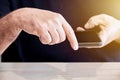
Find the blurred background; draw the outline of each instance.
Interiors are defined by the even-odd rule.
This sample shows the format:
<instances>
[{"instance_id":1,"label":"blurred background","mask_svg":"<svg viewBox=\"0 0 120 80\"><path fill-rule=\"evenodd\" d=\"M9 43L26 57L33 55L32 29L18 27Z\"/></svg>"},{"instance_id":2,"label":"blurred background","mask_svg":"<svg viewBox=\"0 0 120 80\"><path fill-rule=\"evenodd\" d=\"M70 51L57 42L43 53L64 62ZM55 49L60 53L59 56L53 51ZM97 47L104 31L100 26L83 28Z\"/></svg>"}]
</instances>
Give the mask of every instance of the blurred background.
<instances>
[{"instance_id":1,"label":"blurred background","mask_svg":"<svg viewBox=\"0 0 120 80\"><path fill-rule=\"evenodd\" d=\"M57 12L59 9L61 14L62 13L74 27L78 26L82 26L80 27L84 26L84 25L90 17L100 14L107 14L119 19L120 19L120 0L69 0L71 1L65 0L67 1L61 0L51 0L51 2L53 6L52 8ZM55 3L61 3L63 4L59 4L59 5Z\"/></svg>"}]
</instances>

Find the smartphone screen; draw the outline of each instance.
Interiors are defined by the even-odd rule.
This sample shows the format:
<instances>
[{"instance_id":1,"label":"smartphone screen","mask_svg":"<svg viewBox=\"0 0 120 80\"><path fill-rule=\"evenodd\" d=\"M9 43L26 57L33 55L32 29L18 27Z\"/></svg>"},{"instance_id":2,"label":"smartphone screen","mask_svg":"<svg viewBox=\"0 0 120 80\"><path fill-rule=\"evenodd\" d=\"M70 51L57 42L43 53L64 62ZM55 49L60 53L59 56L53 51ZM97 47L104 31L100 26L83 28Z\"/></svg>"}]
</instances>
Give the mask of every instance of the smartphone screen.
<instances>
[{"instance_id":1,"label":"smartphone screen","mask_svg":"<svg viewBox=\"0 0 120 80\"><path fill-rule=\"evenodd\" d=\"M80 49L82 47L94 47L101 46L101 40L98 35L95 31L84 31L82 32L78 31L80 32L75 32L79 45Z\"/></svg>"}]
</instances>

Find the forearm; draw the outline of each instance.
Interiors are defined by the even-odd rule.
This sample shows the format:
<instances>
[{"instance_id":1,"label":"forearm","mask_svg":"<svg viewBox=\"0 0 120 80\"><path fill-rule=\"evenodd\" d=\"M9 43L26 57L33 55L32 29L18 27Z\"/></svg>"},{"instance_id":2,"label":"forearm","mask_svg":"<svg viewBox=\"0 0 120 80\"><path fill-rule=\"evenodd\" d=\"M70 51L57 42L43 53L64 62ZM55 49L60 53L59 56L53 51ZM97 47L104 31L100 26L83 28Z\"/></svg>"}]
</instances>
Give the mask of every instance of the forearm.
<instances>
[{"instance_id":1,"label":"forearm","mask_svg":"<svg viewBox=\"0 0 120 80\"><path fill-rule=\"evenodd\" d=\"M15 40L21 31L21 29L19 29L19 28L15 23L14 18L13 18L9 15L6 16L0 19L0 56L6 49L7 48L8 48L11 43Z\"/></svg>"}]
</instances>

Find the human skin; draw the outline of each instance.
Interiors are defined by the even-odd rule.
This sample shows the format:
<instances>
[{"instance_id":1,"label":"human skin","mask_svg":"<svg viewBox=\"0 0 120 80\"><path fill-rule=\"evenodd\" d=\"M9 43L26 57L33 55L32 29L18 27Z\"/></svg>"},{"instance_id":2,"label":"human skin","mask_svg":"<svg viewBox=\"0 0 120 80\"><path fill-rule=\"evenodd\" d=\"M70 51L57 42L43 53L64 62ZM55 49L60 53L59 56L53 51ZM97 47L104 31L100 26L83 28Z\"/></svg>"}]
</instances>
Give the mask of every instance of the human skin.
<instances>
[{"instance_id":1,"label":"human skin","mask_svg":"<svg viewBox=\"0 0 120 80\"><path fill-rule=\"evenodd\" d=\"M120 21L113 17L109 15L105 14L100 14L92 17L91 17L85 25L85 27L84 25L85 29L92 29L96 27L100 27L101 30L98 34L98 35L100 38L102 42L102 46L98 47L95 48L99 48L104 47L113 41L117 41L115 42L120 43ZM93 47L88 47L91 48Z\"/></svg>"},{"instance_id":2,"label":"human skin","mask_svg":"<svg viewBox=\"0 0 120 80\"><path fill-rule=\"evenodd\" d=\"M14 42L22 30L28 33L29 34L37 36L43 44L48 45L53 45L58 44L66 40L66 36L69 42L70 42L71 46L74 50L77 50L78 48L78 43L73 30L69 23L67 22L61 14L45 10L38 9L32 8L22 8L17 10L16 10L12 12L0 19L0 54L2 54L11 43Z\"/></svg>"}]
</instances>

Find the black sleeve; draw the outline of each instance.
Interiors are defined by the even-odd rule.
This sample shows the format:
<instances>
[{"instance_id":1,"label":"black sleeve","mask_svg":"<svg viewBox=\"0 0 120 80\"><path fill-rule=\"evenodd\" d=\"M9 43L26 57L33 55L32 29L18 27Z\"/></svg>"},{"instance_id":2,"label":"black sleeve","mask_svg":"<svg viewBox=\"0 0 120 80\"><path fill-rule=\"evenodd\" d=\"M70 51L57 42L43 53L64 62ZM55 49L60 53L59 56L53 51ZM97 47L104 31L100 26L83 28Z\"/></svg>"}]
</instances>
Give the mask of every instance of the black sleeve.
<instances>
[{"instance_id":1,"label":"black sleeve","mask_svg":"<svg viewBox=\"0 0 120 80\"><path fill-rule=\"evenodd\" d=\"M10 4L8 0L0 0L0 17L2 17L10 12Z\"/></svg>"}]
</instances>

